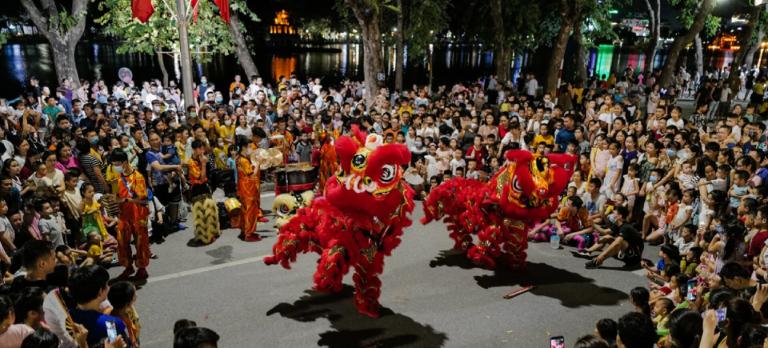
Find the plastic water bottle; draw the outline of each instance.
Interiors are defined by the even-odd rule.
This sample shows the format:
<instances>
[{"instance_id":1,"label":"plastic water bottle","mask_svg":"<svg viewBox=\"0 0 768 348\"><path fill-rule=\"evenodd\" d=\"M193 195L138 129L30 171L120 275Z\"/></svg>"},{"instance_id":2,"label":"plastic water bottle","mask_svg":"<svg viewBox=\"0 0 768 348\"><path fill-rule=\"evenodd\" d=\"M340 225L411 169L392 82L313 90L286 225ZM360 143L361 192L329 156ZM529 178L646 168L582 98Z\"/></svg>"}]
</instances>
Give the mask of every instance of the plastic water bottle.
<instances>
[{"instance_id":1,"label":"plastic water bottle","mask_svg":"<svg viewBox=\"0 0 768 348\"><path fill-rule=\"evenodd\" d=\"M559 249L560 247L560 236L557 234L553 234L550 238L550 245L552 249Z\"/></svg>"}]
</instances>

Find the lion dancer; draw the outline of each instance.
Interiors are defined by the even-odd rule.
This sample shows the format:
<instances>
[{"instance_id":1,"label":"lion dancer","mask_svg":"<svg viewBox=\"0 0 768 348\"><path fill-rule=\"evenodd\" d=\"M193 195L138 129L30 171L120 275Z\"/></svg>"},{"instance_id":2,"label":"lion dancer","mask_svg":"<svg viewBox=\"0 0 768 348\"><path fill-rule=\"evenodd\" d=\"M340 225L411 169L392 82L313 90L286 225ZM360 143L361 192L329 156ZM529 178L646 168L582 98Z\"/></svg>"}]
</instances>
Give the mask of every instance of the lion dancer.
<instances>
[{"instance_id":1,"label":"lion dancer","mask_svg":"<svg viewBox=\"0 0 768 348\"><path fill-rule=\"evenodd\" d=\"M148 231L147 226L149 214L147 185L145 179L139 171L131 167L127 154L120 149L115 149L111 156L114 171L119 175L117 196L120 207L120 217L117 230L118 250L118 261L125 269L117 278L122 280L127 279L133 275L135 279L143 280L148 278L147 268L149 263L150 256ZM136 254L134 259L131 247L131 240L135 241ZM134 270L134 263L138 270Z\"/></svg>"},{"instance_id":2,"label":"lion dancer","mask_svg":"<svg viewBox=\"0 0 768 348\"><path fill-rule=\"evenodd\" d=\"M194 140L191 145L193 152L192 157L188 163L189 177L192 206L192 213L194 224L194 230L195 236L191 243L198 246L207 245L212 243L220 236L218 208L211 195L211 191L208 182L206 167L208 157L205 152L204 144L199 140Z\"/></svg>"},{"instance_id":3,"label":"lion dancer","mask_svg":"<svg viewBox=\"0 0 768 348\"><path fill-rule=\"evenodd\" d=\"M248 242L254 242L262 239L256 231L258 222L263 222L263 214L260 208L260 169L257 163L252 163L248 153L249 145L247 140L243 139L239 142L237 165L237 195L242 205L240 217L241 239ZM254 133L254 139L260 136Z\"/></svg>"},{"instance_id":4,"label":"lion dancer","mask_svg":"<svg viewBox=\"0 0 768 348\"><path fill-rule=\"evenodd\" d=\"M497 266L497 260L505 263L512 269L525 267L527 244L527 231L532 224L548 217L558 207L558 198L568 184L576 162L575 156L560 154L551 154L546 156L534 155L527 151L518 150L506 152L508 163L487 183L461 178L454 178L435 188L426 199L424 206L425 212L424 223L445 218L455 248L466 252L467 257L474 263L482 267L493 268Z\"/></svg>"},{"instance_id":5,"label":"lion dancer","mask_svg":"<svg viewBox=\"0 0 768 348\"><path fill-rule=\"evenodd\" d=\"M402 166L410 163L410 153L403 144L384 144L381 136L375 134L367 135L353 125L352 136L342 136L334 144L340 162L338 174L327 181L324 196L316 199L308 206L301 208L287 223L280 227L278 238L273 247L273 256L265 257L264 262L268 265L279 264L288 269L299 253L315 252L321 254L314 276L314 288L319 291L337 293L341 291L343 276L352 269L355 288L354 298L357 309L360 313L374 318L379 316L381 285L380 275L383 271L384 261L400 243L404 228L411 224L410 214L414 208L412 188L402 180L403 173Z\"/></svg>"}]
</instances>

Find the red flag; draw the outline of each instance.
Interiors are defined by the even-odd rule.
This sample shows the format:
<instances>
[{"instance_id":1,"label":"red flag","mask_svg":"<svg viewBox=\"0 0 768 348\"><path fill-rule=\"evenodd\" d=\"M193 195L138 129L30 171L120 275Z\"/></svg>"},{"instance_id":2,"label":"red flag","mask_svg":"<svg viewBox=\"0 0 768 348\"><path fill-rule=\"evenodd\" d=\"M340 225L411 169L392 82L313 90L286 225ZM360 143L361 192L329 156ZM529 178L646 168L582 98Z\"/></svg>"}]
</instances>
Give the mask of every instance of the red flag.
<instances>
[{"instance_id":1,"label":"red flag","mask_svg":"<svg viewBox=\"0 0 768 348\"><path fill-rule=\"evenodd\" d=\"M230 20L230 15L229 0L214 0L214 2L219 8L219 10L221 14L221 16L226 23L229 24Z\"/></svg>"},{"instance_id":2,"label":"red flag","mask_svg":"<svg viewBox=\"0 0 768 348\"><path fill-rule=\"evenodd\" d=\"M191 5L193 9L193 22L196 23L198 18L198 9L197 4L198 6L198 0L191 0Z\"/></svg>"},{"instance_id":3,"label":"red flag","mask_svg":"<svg viewBox=\"0 0 768 348\"><path fill-rule=\"evenodd\" d=\"M146 23L153 13L154 12L154 8L152 4L151 0L132 0L132 17L138 19L141 23Z\"/></svg>"}]
</instances>

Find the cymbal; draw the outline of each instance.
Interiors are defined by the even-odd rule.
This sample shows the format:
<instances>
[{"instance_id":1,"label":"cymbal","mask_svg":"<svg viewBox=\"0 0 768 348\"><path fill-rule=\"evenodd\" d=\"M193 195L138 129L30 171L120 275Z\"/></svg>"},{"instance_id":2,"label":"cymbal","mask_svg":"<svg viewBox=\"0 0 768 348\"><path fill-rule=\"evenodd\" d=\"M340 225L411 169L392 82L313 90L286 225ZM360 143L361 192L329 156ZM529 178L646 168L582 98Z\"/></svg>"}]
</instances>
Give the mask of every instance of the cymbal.
<instances>
[{"instance_id":1,"label":"cymbal","mask_svg":"<svg viewBox=\"0 0 768 348\"><path fill-rule=\"evenodd\" d=\"M283 162L283 154L279 149L275 148L270 148L268 149L259 149L254 152L253 158L257 159L260 163L259 167L262 169L267 169L272 167L281 165Z\"/></svg>"},{"instance_id":2,"label":"cymbal","mask_svg":"<svg viewBox=\"0 0 768 348\"><path fill-rule=\"evenodd\" d=\"M271 166L278 166L282 164L284 159L282 151L279 150L281 149L274 148L270 148L266 150L268 155L267 157L267 161L269 162Z\"/></svg>"}]
</instances>

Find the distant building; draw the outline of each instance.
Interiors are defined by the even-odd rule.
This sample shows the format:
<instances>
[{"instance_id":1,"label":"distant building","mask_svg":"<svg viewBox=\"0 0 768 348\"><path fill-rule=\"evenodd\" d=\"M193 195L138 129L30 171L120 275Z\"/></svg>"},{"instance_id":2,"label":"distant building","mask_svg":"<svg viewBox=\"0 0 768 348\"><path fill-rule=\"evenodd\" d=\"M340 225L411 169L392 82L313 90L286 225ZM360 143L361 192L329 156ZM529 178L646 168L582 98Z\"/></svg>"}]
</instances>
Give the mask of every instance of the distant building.
<instances>
[{"instance_id":1,"label":"distant building","mask_svg":"<svg viewBox=\"0 0 768 348\"><path fill-rule=\"evenodd\" d=\"M282 10L277 12L274 19L274 23L269 27L269 33L272 35L296 35L298 34L294 26L291 25L289 21L289 14L286 10Z\"/></svg>"}]
</instances>

